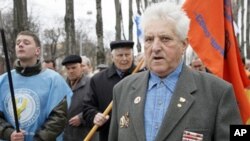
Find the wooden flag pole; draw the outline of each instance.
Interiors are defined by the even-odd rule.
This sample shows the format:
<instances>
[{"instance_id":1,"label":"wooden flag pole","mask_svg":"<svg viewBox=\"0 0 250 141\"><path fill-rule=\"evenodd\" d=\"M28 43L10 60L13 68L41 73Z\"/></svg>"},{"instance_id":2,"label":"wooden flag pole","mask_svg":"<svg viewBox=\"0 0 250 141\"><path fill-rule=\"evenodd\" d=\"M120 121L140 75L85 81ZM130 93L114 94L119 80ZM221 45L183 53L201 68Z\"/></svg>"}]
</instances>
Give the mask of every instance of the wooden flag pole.
<instances>
[{"instance_id":1,"label":"wooden flag pole","mask_svg":"<svg viewBox=\"0 0 250 141\"><path fill-rule=\"evenodd\" d=\"M84 139L83 141L90 141L90 140L93 136L97 130L99 126L98 125L94 125L90 131ZM112 109L112 105L113 101L110 102L110 103L103 113L104 116L106 116L110 113ZM133 71L132 74L133 74L139 71L144 62L144 59L141 59L139 63Z\"/></svg>"},{"instance_id":2,"label":"wooden flag pole","mask_svg":"<svg viewBox=\"0 0 250 141\"><path fill-rule=\"evenodd\" d=\"M85 138L84 141L90 141L91 137L92 138L99 126L98 125L94 125L90 131ZM108 115L111 111L112 109L112 102L113 104L112 100L110 103L103 113L104 116Z\"/></svg>"}]
</instances>

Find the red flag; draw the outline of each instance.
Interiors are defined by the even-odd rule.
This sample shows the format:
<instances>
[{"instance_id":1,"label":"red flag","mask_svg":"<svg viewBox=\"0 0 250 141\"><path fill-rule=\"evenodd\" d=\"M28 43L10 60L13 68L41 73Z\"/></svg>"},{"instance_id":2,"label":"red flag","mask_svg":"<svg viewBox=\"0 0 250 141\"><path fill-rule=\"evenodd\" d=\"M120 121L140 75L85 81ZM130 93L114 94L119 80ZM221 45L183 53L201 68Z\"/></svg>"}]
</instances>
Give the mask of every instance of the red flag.
<instances>
[{"instance_id":1,"label":"red flag","mask_svg":"<svg viewBox=\"0 0 250 141\"><path fill-rule=\"evenodd\" d=\"M184 9L191 20L189 35L188 36L190 44L201 59L207 68L214 74L229 82L233 85L237 101L238 101L242 119L244 123L250 124L250 102L246 95L245 88L250 85L250 82L246 75L243 64L241 59L237 41L234 34L233 23L232 11L231 6L231 0L186 0L183 6L183 10Z\"/></svg>"}]
</instances>

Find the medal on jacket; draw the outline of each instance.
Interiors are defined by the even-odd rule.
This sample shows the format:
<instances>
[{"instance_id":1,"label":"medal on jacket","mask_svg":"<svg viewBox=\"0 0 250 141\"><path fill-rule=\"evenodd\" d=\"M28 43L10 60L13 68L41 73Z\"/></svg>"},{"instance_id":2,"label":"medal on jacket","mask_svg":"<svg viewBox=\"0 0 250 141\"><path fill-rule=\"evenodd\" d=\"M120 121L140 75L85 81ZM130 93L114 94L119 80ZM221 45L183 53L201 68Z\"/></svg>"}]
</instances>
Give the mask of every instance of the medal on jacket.
<instances>
[{"instance_id":1,"label":"medal on jacket","mask_svg":"<svg viewBox=\"0 0 250 141\"><path fill-rule=\"evenodd\" d=\"M129 114L127 111L126 114L121 117L120 120L120 127L123 128L127 128L129 123Z\"/></svg>"},{"instance_id":2,"label":"medal on jacket","mask_svg":"<svg viewBox=\"0 0 250 141\"><path fill-rule=\"evenodd\" d=\"M186 99L182 97L180 97L179 102L181 102L177 104L177 107L180 108L182 107L182 104L180 103L185 103L186 101Z\"/></svg>"},{"instance_id":3,"label":"medal on jacket","mask_svg":"<svg viewBox=\"0 0 250 141\"><path fill-rule=\"evenodd\" d=\"M203 141L203 134L198 133L194 132L188 131L185 130L183 134L182 141Z\"/></svg>"},{"instance_id":4,"label":"medal on jacket","mask_svg":"<svg viewBox=\"0 0 250 141\"><path fill-rule=\"evenodd\" d=\"M137 104L141 101L141 97L137 96L139 97L137 97L134 99L134 103Z\"/></svg>"}]
</instances>

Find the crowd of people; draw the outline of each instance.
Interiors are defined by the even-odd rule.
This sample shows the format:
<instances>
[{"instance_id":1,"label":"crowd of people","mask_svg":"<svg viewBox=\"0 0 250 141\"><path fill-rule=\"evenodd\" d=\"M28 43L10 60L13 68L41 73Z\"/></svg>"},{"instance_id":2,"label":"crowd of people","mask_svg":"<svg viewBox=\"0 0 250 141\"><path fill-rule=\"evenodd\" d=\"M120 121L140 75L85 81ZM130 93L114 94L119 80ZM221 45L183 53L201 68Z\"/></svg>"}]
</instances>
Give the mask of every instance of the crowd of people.
<instances>
[{"instance_id":1,"label":"crowd of people","mask_svg":"<svg viewBox=\"0 0 250 141\"><path fill-rule=\"evenodd\" d=\"M66 69L66 79L57 72L55 60L40 60L41 44L38 36L29 31L23 31L18 34L15 45L17 60L15 64L15 68L11 71L13 82L18 122L20 126L20 132L17 131L9 86L8 73L0 74L0 140L23 141L82 141L94 125L98 126L98 134L94 135L92 141L167 141L173 141L188 140L190 136L198 140L229 141L229 124L242 124L238 107L231 84L207 72L206 68L200 59L196 57L187 66L184 61L183 56L189 43L187 35L189 28L190 21L183 10L176 5L168 2L162 2L148 7L142 17L142 23L144 54L140 54L135 59L133 50L134 42L127 40L112 41L110 44L112 65L101 64L99 72L93 73L93 67L89 58L85 56L73 55L66 56L61 63ZM107 116L102 113L112 101L113 103L112 110ZM144 60L143 66L138 66L140 60ZM139 72L131 75L136 68Z\"/></svg>"}]
</instances>

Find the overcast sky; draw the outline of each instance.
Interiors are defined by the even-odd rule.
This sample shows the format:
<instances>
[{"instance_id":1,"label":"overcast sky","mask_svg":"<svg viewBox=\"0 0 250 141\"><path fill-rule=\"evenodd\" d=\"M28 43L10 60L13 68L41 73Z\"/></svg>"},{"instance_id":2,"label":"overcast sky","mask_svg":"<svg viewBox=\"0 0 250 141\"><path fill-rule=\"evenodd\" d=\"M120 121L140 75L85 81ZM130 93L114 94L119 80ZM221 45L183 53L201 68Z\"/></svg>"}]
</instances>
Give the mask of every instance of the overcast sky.
<instances>
[{"instance_id":1,"label":"overcast sky","mask_svg":"<svg viewBox=\"0 0 250 141\"><path fill-rule=\"evenodd\" d=\"M65 14L65 0L27 0L28 4L28 10L29 16L32 12L32 16L36 18L36 16L39 23L42 29L56 27L58 26L63 27L64 23L63 19ZM87 21L86 28L89 30L93 30L91 35L94 40L96 40L95 34L95 30L96 12L95 0L74 0L74 9L75 21L76 27L80 21L84 23ZM107 45L110 40L114 40L115 36L115 15L114 0L102 0L103 27L104 31L104 41ZM125 19L128 19L128 0L121 0L122 8L123 12L124 27L128 27L128 21ZM0 0L0 9L3 13L11 10L13 6L12 0ZM125 33L127 39L128 37L128 30L129 29L125 28ZM92 15L87 13L92 12ZM134 28L134 33L136 32ZM135 5L134 8L135 11Z\"/></svg>"},{"instance_id":2,"label":"overcast sky","mask_svg":"<svg viewBox=\"0 0 250 141\"><path fill-rule=\"evenodd\" d=\"M28 4L28 10L29 14L32 13L36 18L37 16L40 22L41 22L42 26L49 27L52 25L54 26L54 25L59 18L63 19L63 18L65 14L65 0L27 0ZM75 18L77 20L88 19L95 20L96 11L95 4L95 0L74 0ZM112 20L112 16L114 18L115 9L114 8L114 1L108 0L102 0L103 12L103 18L105 29L112 29L112 26L114 26L115 20ZM3 13L9 10L13 7L12 0L0 0L0 11L1 9ZM92 14L87 14L88 10L92 12ZM122 1L126 1L128 0L124 0Z\"/></svg>"}]
</instances>

